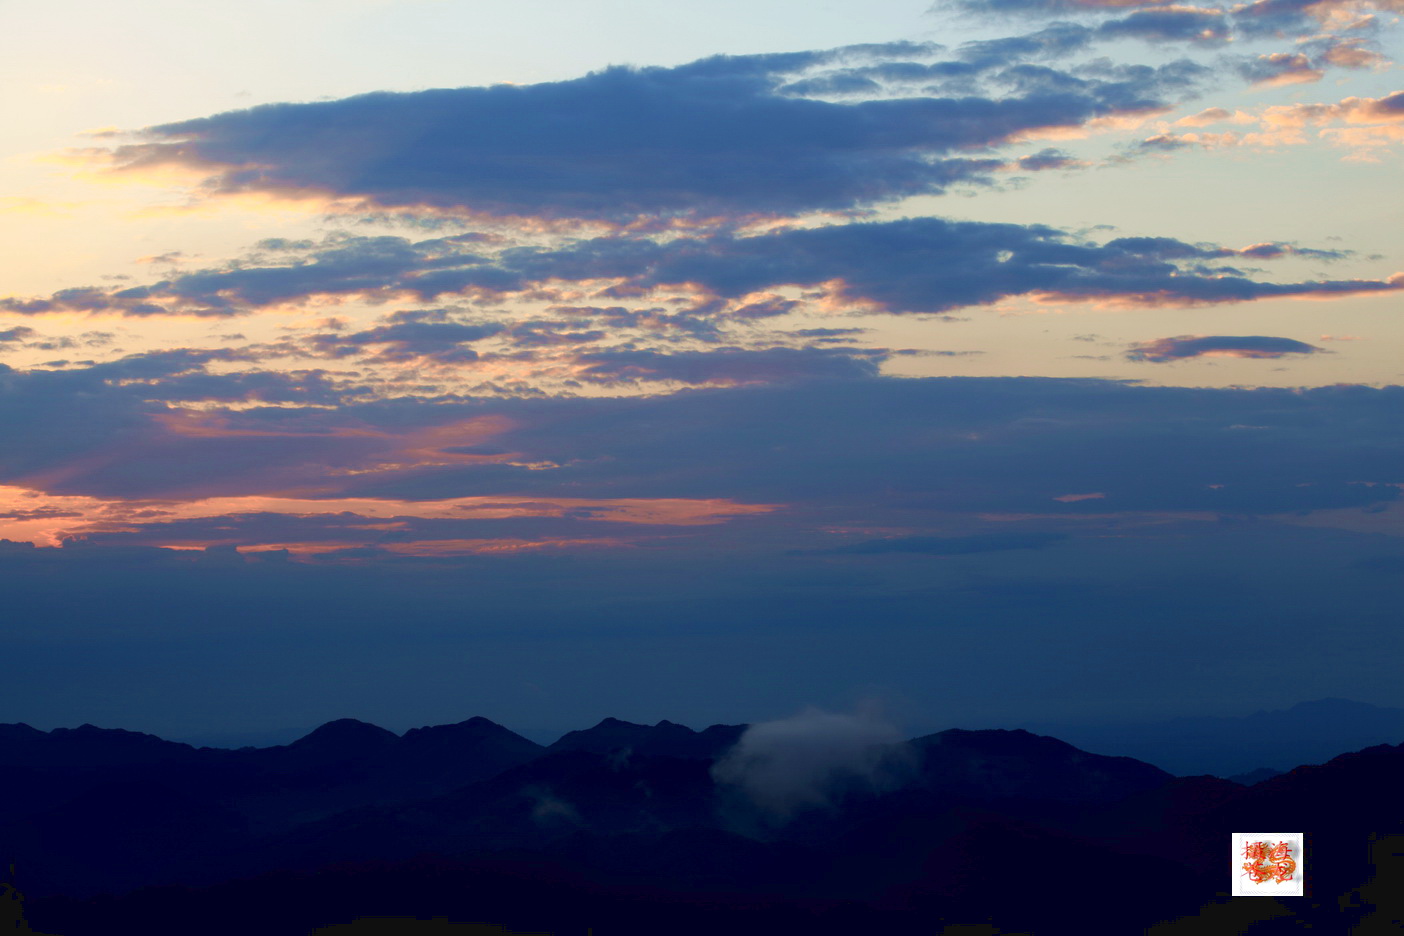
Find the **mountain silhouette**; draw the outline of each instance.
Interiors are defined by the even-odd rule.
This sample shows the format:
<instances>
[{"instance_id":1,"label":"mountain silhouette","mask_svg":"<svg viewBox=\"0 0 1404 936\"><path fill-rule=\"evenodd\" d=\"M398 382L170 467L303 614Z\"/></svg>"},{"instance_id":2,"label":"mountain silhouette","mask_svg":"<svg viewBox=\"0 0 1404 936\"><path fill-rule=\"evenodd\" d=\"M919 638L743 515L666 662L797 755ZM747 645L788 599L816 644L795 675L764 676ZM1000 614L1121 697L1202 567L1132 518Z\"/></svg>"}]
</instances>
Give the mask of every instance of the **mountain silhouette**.
<instances>
[{"instance_id":1,"label":"mountain silhouette","mask_svg":"<svg viewBox=\"0 0 1404 936\"><path fill-rule=\"evenodd\" d=\"M916 739L910 743L919 754L921 785L933 790L994 799L1021 798L1068 800L1110 800L1164 785L1172 777L1169 773L1131 758L1091 754L1057 739L1036 735L1024 730L970 730L952 729Z\"/></svg>"},{"instance_id":2,"label":"mountain silhouette","mask_svg":"<svg viewBox=\"0 0 1404 936\"><path fill-rule=\"evenodd\" d=\"M60 791L6 813L0 841L24 870L33 928L73 936L134 932L303 934L363 917L444 918L531 932L700 933L935 931L958 924L1011 933L1086 933L1089 899L1124 931L1179 932L1177 921L1246 919L1225 906L1231 882L1228 843L1235 830L1289 827L1306 831L1308 897L1257 904L1251 932L1372 931L1392 919L1395 898L1380 869L1399 871L1404 818L1395 801L1404 783L1404 745L1375 745L1246 786L1210 776L1178 777L1132 758L1097 754L1024 730L947 730L883 748L864 762L882 774L827 773L823 794L778 817L748 778L718 769L723 732L607 720L545 749L483 718L395 734L362 722L339 719L286 746L236 751L171 746L151 737L89 728L57 733L15 726L0 727L0 751L12 789ZM796 770L754 781L818 782ZM722 726L735 739L745 728Z\"/></svg>"},{"instance_id":3,"label":"mountain silhouette","mask_svg":"<svg viewBox=\"0 0 1404 936\"><path fill-rule=\"evenodd\" d=\"M383 728L351 718L344 718L328 722L318 727L308 734L286 746L286 750L293 752L306 752L325 757L359 756L379 750L387 750L399 742L399 736Z\"/></svg>"},{"instance_id":4,"label":"mountain silhouette","mask_svg":"<svg viewBox=\"0 0 1404 936\"><path fill-rule=\"evenodd\" d=\"M650 726L631 723L613 718L606 718L592 728L569 732L548 747L552 751L582 751L600 754L608 754L625 751L642 755L715 760L732 747L746 729L745 725L713 725L700 732L666 720Z\"/></svg>"},{"instance_id":5,"label":"mountain silhouette","mask_svg":"<svg viewBox=\"0 0 1404 936\"><path fill-rule=\"evenodd\" d=\"M1265 768L1281 771L1305 764L1321 764L1342 753L1382 743L1404 743L1404 709L1383 707L1335 698L1299 703L1285 710L1261 711L1242 717L1183 717L1164 721L1123 725L1029 724L1029 729L1059 737L1084 749L1134 757L1181 776L1208 774L1227 778Z\"/></svg>"},{"instance_id":6,"label":"mountain silhouette","mask_svg":"<svg viewBox=\"0 0 1404 936\"><path fill-rule=\"evenodd\" d=\"M1283 771L1270 768L1259 768L1259 769L1231 776L1226 779L1244 786L1250 786L1282 774Z\"/></svg>"},{"instance_id":7,"label":"mountain silhouette","mask_svg":"<svg viewBox=\"0 0 1404 936\"><path fill-rule=\"evenodd\" d=\"M232 750L194 747L135 732L90 726L41 732L26 725L0 725L0 799L7 807L0 816L0 843L36 858L31 891L55 889L81 893L123 888L166 879L208 879L225 855L241 853L250 845L336 814L376 804L407 802L437 795L498 773L538 755L543 748L480 717L458 725L416 729L401 737L385 729L352 719L335 719L288 745Z\"/></svg>"},{"instance_id":8,"label":"mountain silhouette","mask_svg":"<svg viewBox=\"0 0 1404 936\"><path fill-rule=\"evenodd\" d=\"M187 744L163 740L153 735L121 729L103 729L87 723L73 729L59 728L44 732L22 723L0 725L0 767L18 766L30 768L104 768L159 764L190 763L197 756L197 749Z\"/></svg>"}]
</instances>

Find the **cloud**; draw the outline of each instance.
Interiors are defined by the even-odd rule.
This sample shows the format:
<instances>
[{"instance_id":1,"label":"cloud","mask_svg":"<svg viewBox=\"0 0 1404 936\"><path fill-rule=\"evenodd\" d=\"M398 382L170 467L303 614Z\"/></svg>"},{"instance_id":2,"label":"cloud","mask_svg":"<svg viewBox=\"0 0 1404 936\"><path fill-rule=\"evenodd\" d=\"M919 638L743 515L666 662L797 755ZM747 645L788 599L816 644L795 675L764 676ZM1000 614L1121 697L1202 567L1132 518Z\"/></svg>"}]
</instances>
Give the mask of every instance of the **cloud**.
<instances>
[{"instance_id":1,"label":"cloud","mask_svg":"<svg viewBox=\"0 0 1404 936\"><path fill-rule=\"evenodd\" d=\"M1287 37L1310 36L1323 27L1350 28L1374 11L1404 12L1404 4L1397 0L1256 0L1234 8L1232 15L1235 30L1246 37Z\"/></svg>"},{"instance_id":2,"label":"cloud","mask_svg":"<svg viewBox=\"0 0 1404 936\"><path fill-rule=\"evenodd\" d=\"M1090 46L1094 36L1093 30L1077 24L1063 22L1052 24L1033 33L987 40L976 40L962 44L957 52L961 62L944 64L940 70L944 76L958 78L975 72L1025 61L1064 57L1083 50Z\"/></svg>"},{"instance_id":3,"label":"cloud","mask_svg":"<svg viewBox=\"0 0 1404 936\"><path fill-rule=\"evenodd\" d=\"M1324 349L1293 339L1264 336L1177 336L1134 345L1124 355L1130 360L1160 363L1202 357L1218 357L1274 359L1290 355L1304 355L1327 353Z\"/></svg>"},{"instance_id":4,"label":"cloud","mask_svg":"<svg viewBox=\"0 0 1404 936\"><path fill-rule=\"evenodd\" d=\"M929 217L784 229L747 236L726 232L675 236L667 240L612 235L541 246L512 246L487 254L473 241L340 235L316 244L298 245L292 261L256 255L223 268L193 271L152 285L115 291L65 290L46 300L0 300L0 306L30 314L63 310L127 313L124 296L139 292L146 314L246 314L262 307L283 308L324 296L431 302L447 298L541 298L571 283L606 296L648 297L657 289L681 290L692 295L692 309L669 313L656 309L559 305L551 307L561 314L599 317L603 326L679 330L708 341L718 338L716 317L753 319L782 314L797 307L776 292L788 286L823 289L823 303L894 314L945 312L1016 296L1046 294L1083 299L1109 299L1144 305L1197 305L1287 296L1346 295L1404 288L1404 279L1274 283L1253 280L1235 271L1176 266L1175 261L1243 256L1266 259L1265 245L1254 245L1254 253L1163 238L1119 238L1100 245L1047 226L952 221ZM454 324L422 317L393 319L376 330L318 338L325 353L347 353L378 344L387 359L442 354L470 360L460 345L496 334L494 324ZM1347 120L1394 120L1392 98L1349 99L1330 111ZM1291 128L1326 119L1316 105L1293 105L1264 116ZM1282 254L1296 252L1325 260L1338 253L1280 245ZM62 297L81 291L83 306ZM384 262L361 264L369 256Z\"/></svg>"},{"instance_id":5,"label":"cloud","mask_svg":"<svg viewBox=\"0 0 1404 936\"><path fill-rule=\"evenodd\" d=\"M1020 14L1032 13L1052 15L1056 14L1113 10L1132 8L1166 6L1172 4L1175 0L959 0L957 5L973 13L994 12Z\"/></svg>"},{"instance_id":6,"label":"cloud","mask_svg":"<svg viewBox=\"0 0 1404 936\"><path fill-rule=\"evenodd\" d=\"M1176 123L1189 126L1207 126L1227 120L1243 129L1214 133L1194 132L1181 134L1163 133L1137 144L1135 149L1142 152L1200 147L1210 149L1245 147L1268 148L1311 143L1308 130L1315 129L1315 137L1349 151L1346 159L1373 160L1384 148L1404 143L1404 92L1396 92L1379 98L1349 97L1335 103L1305 103L1269 106L1254 114L1239 111L1231 115L1221 109L1211 109Z\"/></svg>"},{"instance_id":7,"label":"cloud","mask_svg":"<svg viewBox=\"0 0 1404 936\"><path fill-rule=\"evenodd\" d=\"M847 348L795 348L775 347L762 349L721 348L705 351L682 351L666 353L644 350L606 350L576 355L577 379L600 383L627 383L641 381L669 381L695 385L731 386L817 379L836 379L874 377L888 352Z\"/></svg>"},{"instance_id":8,"label":"cloud","mask_svg":"<svg viewBox=\"0 0 1404 936\"><path fill-rule=\"evenodd\" d=\"M1080 73L1019 64L985 46L982 61L931 62L939 46L899 43L790 54L715 57L672 68L614 67L565 82L368 94L339 101L269 105L152 127L106 153L117 172L131 174L174 166L205 175L204 194L258 193L348 201L361 210L437 211L481 216L619 222L787 215L850 209L943 190L997 170L1000 161L962 156L1040 129L1075 127L1098 118L1165 108L1209 73L1203 67L1182 61L1156 67L1099 67ZM1164 17L1186 19L1176 12L1131 29L1147 34L1174 29ZM929 90L944 77L960 80L959 94ZM1046 31L1022 43L1052 45L1059 38ZM298 274L290 270L268 282L269 293ZM859 100L830 101L824 95L876 94ZM989 72L982 94L968 85ZM141 314L140 297L133 293L130 314Z\"/></svg>"},{"instance_id":9,"label":"cloud","mask_svg":"<svg viewBox=\"0 0 1404 936\"><path fill-rule=\"evenodd\" d=\"M442 239L414 243L404 238L332 235L319 244L262 241L254 254L228 266L187 272L150 285L111 290L85 286L58 291L46 299L0 299L0 308L20 314L45 314L67 312L103 313L135 317L174 315L197 317L224 317L245 314L255 308L302 300L321 293L344 294L380 291L410 270L433 269L439 251L465 246L461 242L447 247ZM460 249L453 255L460 265L474 264L476 257Z\"/></svg>"},{"instance_id":10,"label":"cloud","mask_svg":"<svg viewBox=\"0 0 1404 936\"><path fill-rule=\"evenodd\" d=\"M1014 161L1014 166L1023 171L1043 171L1055 169L1076 168L1087 164L1075 159L1069 154L1064 151L1053 148L1046 148L1038 152L1021 157Z\"/></svg>"},{"instance_id":11,"label":"cloud","mask_svg":"<svg viewBox=\"0 0 1404 936\"><path fill-rule=\"evenodd\" d=\"M1380 52L1369 47L1369 41L1363 38L1351 39L1343 39L1332 37L1320 46L1319 53L1322 61L1333 66L1351 69L1383 69L1389 65L1389 60Z\"/></svg>"},{"instance_id":12,"label":"cloud","mask_svg":"<svg viewBox=\"0 0 1404 936\"><path fill-rule=\"evenodd\" d=\"M679 392L655 397L611 400L524 400L432 407L440 419L495 411L513 422L494 442L517 453L515 463L558 465L546 471L500 464L431 465L353 474L337 479L344 496L431 498L493 493L540 496L728 498L742 503L787 504L763 522L791 549L822 545L784 532L806 529L808 511L819 510L825 524L869 528L885 510L904 536L948 535L948 522L923 529L926 516L1038 515L1053 519L1095 512L1111 516L1144 511L1200 511L1259 514L1358 506L1397 500L1404 457L1388 414L1401 392L1397 389L1323 388L1303 392L1207 390L1129 387L1114 382L872 378ZM352 409L357 419L423 419L425 408L401 404ZM1097 491L1105 497L1081 502L1054 501L1070 491ZM1233 428L1246 425L1269 427L1252 433Z\"/></svg>"},{"instance_id":13,"label":"cloud","mask_svg":"<svg viewBox=\"0 0 1404 936\"><path fill-rule=\"evenodd\" d=\"M559 252L524 253L507 258L527 278L539 278L552 268L572 269L578 277L622 278L642 288L688 284L725 299L784 286L829 287L831 303L890 313L933 313L992 303L1016 295L1046 294L1083 299L1116 299L1143 305L1194 305L1275 297L1366 293L1404 288L1404 279L1381 281L1336 281L1278 284L1255 281L1239 275L1196 272L1175 266L1162 250L1159 255L1130 240L1115 240L1102 246L1077 240L1045 226L946 221L934 217L789 230L748 237L728 235L677 238L665 245L609 239L586 240ZM1187 246L1180 256L1223 256L1237 253Z\"/></svg>"},{"instance_id":14,"label":"cloud","mask_svg":"<svg viewBox=\"0 0 1404 936\"><path fill-rule=\"evenodd\" d=\"M373 548L398 555L447 555L584 545L596 549L623 545L662 531L668 523L638 524L604 503L586 507L561 506L547 503L514 505L506 502L469 512L461 519L446 517L443 504L386 503L380 512L353 513L361 504L349 503L350 509L333 512L343 504L328 502L297 505L271 500L263 505L250 498L248 513L217 513L221 504L181 505L168 513L197 515L142 519L133 511L110 509L107 523L91 523L79 510L10 518L61 522L47 524L90 547L139 546L189 549L216 546L260 549L281 548L306 557L344 548Z\"/></svg>"},{"instance_id":15,"label":"cloud","mask_svg":"<svg viewBox=\"0 0 1404 936\"><path fill-rule=\"evenodd\" d=\"M1234 26L1248 36L1286 35L1336 21L1354 22L1373 11L1404 12L1404 4L1397 0L1255 0L1234 6L1229 10ZM994 12L1043 15L1113 13L1135 8L1133 13L1164 12L1188 9L1174 0L958 0L957 6L974 13Z\"/></svg>"},{"instance_id":16,"label":"cloud","mask_svg":"<svg viewBox=\"0 0 1404 936\"><path fill-rule=\"evenodd\" d=\"M0 330L0 344L9 344L21 342L33 336L38 333L34 329L23 326L18 326L3 330Z\"/></svg>"},{"instance_id":17,"label":"cloud","mask_svg":"<svg viewBox=\"0 0 1404 936\"><path fill-rule=\"evenodd\" d=\"M1388 67L1389 59L1376 47L1372 37L1383 28L1376 13L1404 11L1399 0L1260 0L1221 7L1205 7L1182 4L1169 0L958 0L957 6L967 12L986 17L992 13L1010 16L1076 16L1082 19L1102 18L1094 27L1062 21L1048 28L1079 36L1082 47L1096 41L1132 38L1159 44L1183 43L1195 46L1210 47L1269 39L1293 39L1299 51L1274 53L1237 61L1236 70L1254 84L1275 85L1321 80L1327 67L1356 69Z\"/></svg>"},{"instance_id":18,"label":"cloud","mask_svg":"<svg viewBox=\"0 0 1404 936\"><path fill-rule=\"evenodd\" d=\"M904 764L891 746L903 740L896 727L884 719L872 705L851 714L830 713L811 707L792 717L750 725L731 750L712 767L712 775L719 784L737 790L774 824L783 824L802 811L828 805L850 788L882 789L896 784Z\"/></svg>"},{"instance_id":19,"label":"cloud","mask_svg":"<svg viewBox=\"0 0 1404 936\"><path fill-rule=\"evenodd\" d=\"M803 378L628 397L372 398L330 381L318 388L335 402L317 407L209 402L196 409L173 408L163 400L208 378L221 390L249 389L253 376L190 371L191 360L169 357L108 367L21 371L0 368L0 482L37 493L13 508L80 510L88 518L157 523L110 516L111 503L242 497L282 499L211 507L206 516L344 511L383 522L425 514L408 506L369 513L364 501L409 503L488 497L520 502L650 505L662 522L676 522L683 504L705 505L708 515L775 532L778 550L826 548L834 539L811 524L851 529L844 539L951 537L951 516L978 523L954 534L994 532L978 526L983 515L1072 517L1092 510L1110 516L1162 510L1265 514L1368 506L1398 499L1404 461L1394 416L1402 405L1400 388L1324 387L1304 391L1152 388L1107 381L982 378L902 379L851 374L840 380ZM730 372L693 375L733 380L773 371L775 355L729 361ZM1053 499L1090 490L1105 497L1073 503ZM937 539L927 549L960 548L962 542ZM645 357L654 372L680 363ZM1282 351L1254 340L1254 353ZM99 497L100 505L62 497ZM452 536L483 533L455 527Z\"/></svg>"},{"instance_id":20,"label":"cloud","mask_svg":"<svg viewBox=\"0 0 1404 936\"><path fill-rule=\"evenodd\" d=\"M1318 260L1343 260L1353 255L1349 251L1327 250L1299 247L1294 244L1275 242L1264 242L1237 249L1202 243L1194 244L1167 237L1123 237L1108 241L1105 247L1137 256L1171 261L1195 259L1212 260L1233 257L1246 257L1259 260L1274 259L1290 255L1306 256Z\"/></svg>"},{"instance_id":21,"label":"cloud","mask_svg":"<svg viewBox=\"0 0 1404 936\"><path fill-rule=\"evenodd\" d=\"M1097 35L1106 38L1133 38L1155 42L1188 42L1196 45L1215 46L1230 42L1230 30L1223 10L1194 7L1166 5L1148 9L1136 10L1123 18L1102 23L1096 31Z\"/></svg>"},{"instance_id":22,"label":"cloud","mask_svg":"<svg viewBox=\"0 0 1404 936\"><path fill-rule=\"evenodd\" d=\"M1274 86L1298 83L1310 83L1318 81L1324 76L1324 72L1316 67L1306 55L1301 53L1275 53L1261 56L1240 65L1239 72L1246 80L1258 85Z\"/></svg>"},{"instance_id":23,"label":"cloud","mask_svg":"<svg viewBox=\"0 0 1404 936\"><path fill-rule=\"evenodd\" d=\"M519 795L531 804L531 818L537 825L554 828L562 826L577 827L585 824L579 812L573 804L557 795L547 784L533 784L524 788Z\"/></svg>"},{"instance_id":24,"label":"cloud","mask_svg":"<svg viewBox=\"0 0 1404 936\"><path fill-rule=\"evenodd\" d=\"M425 320L404 312L390 323L366 330L348 334L338 333L315 335L307 341L316 351L333 356L357 354L374 348L378 360L395 362L427 360L442 364L468 363L478 359L478 353L467 345L495 335L504 330L504 326L497 323L471 324L438 320Z\"/></svg>"},{"instance_id":25,"label":"cloud","mask_svg":"<svg viewBox=\"0 0 1404 936\"><path fill-rule=\"evenodd\" d=\"M1189 126L1196 127L1205 126L1224 121L1235 119L1235 114L1221 107L1211 107L1203 110L1195 114L1187 116L1175 121L1175 126ZM1244 120L1250 119L1245 116Z\"/></svg>"}]
</instances>

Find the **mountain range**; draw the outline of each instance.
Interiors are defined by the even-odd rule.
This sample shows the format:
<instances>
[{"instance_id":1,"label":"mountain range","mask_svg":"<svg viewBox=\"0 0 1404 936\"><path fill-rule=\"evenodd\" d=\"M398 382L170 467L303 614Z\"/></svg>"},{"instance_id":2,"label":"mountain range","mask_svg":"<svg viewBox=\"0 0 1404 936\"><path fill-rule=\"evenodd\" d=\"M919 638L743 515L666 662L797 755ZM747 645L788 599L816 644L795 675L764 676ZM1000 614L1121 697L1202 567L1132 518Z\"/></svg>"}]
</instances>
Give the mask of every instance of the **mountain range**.
<instances>
[{"instance_id":1,"label":"mountain range","mask_svg":"<svg viewBox=\"0 0 1404 936\"><path fill-rule=\"evenodd\" d=\"M1378 745L1246 785L1210 776L1182 777L1129 757L1095 754L1028 730L948 730L898 743L766 748L745 726L636 725L611 718L543 747L481 717L398 734L352 719L334 720L289 745L233 750L193 747L134 732L85 726L44 732L22 725L0 725L0 861L12 862L35 930L67 936L132 933L302 934L373 918L458 920L550 933L940 932L942 927L985 926L984 933L1085 933L1089 906L1118 924L1105 932L1295 932L1301 926L1368 933L1396 916L1404 827L1396 791L1404 786L1404 745ZM1229 840L1235 830L1286 827L1308 833L1308 898L1243 902L1230 899Z\"/></svg>"},{"instance_id":2,"label":"mountain range","mask_svg":"<svg viewBox=\"0 0 1404 936\"><path fill-rule=\"evenodd\" d=\"M1404 739L1404 709L1383 707L1343 699L1329 698L1299 703L1287 709L1259 711L1247 716L1202 716L1138 723L1092 725L1063 722L1026 723L1023 727L1042 734L1050 734L1088 750L1133 757L1154 764L1180 777L1207 774L1224 777L1243 776L1257 771L1280 772L1305 764L1320 764L1345 751Z\"/></svg>"}]
</instances>

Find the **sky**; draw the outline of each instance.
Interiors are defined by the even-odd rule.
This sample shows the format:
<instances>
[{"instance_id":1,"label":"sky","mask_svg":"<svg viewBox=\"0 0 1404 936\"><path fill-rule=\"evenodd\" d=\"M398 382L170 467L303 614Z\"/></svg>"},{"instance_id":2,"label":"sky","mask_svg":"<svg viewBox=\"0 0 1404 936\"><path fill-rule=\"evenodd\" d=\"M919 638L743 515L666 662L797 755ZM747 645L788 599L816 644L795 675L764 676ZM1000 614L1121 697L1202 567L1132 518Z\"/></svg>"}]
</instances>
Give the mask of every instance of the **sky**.
<instances>
[{"instance_id":1,"label":"sky","mask_svg":"<svg viewBox=\"0 0 1404 936\"><path fill-rule=\"evenodd\" d=\"M480 716L547 735L612 717L706 725L879 704L908 731L1247 713L1329 695L1400 706L1398 605L1404 578L1404 243L1401 0L1276 0L1197 6L1117 0L873 0L869 2L584 0L322 0L186 3L0 2L10 48L0 68L0 560L5 654L0 721L133 728L182 739L287 738L333 717L359 717L395 730Z\"/></svg>"}]
</instances>

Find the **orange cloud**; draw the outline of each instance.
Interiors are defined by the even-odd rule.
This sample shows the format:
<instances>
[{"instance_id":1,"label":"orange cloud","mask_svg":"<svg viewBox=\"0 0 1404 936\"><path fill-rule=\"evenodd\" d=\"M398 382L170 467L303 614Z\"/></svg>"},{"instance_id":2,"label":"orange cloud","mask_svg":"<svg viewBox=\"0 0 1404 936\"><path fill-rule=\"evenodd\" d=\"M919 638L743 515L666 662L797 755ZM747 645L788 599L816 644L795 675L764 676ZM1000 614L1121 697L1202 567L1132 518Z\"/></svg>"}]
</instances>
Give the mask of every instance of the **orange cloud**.
<instances>
[{"instance_id":1,"label":"orange cloud","mask_svg":"<svg viewBox=\"0 0 1404 936\"><path fill-rule=\"evenodd\" d=\"M1270 106L1254 114L1238 111L1231 115L1221 108L1213 108L1175 122L1177 126L1201 127L1223 122L1257 126L1243 132L1227 131L1220 133L1163 133L1146 141L1151 149L1163 149L1165 145L1193 145L1208 149L1302 145L1321 139L1352 151L1347 159L1376 159L1382 148L1404 141L1404 90L1378 98L1349 97L1335 103L1306 103Z\"/></svg>"},{"instance_id":2,"label":"orange cloud","mask_svg":"<svg viewBox=\"0 0 1404 936\"><path fill-rule=\"evenodd\" d=\"M348 529L386 530L396 528L396 520L550 518L582 515L591 520L622 524L691 527L720 524L734 517L763 514L779 509L779 504L741 504L728 499L644 498L516 498L508 496L486 496L419 501L378 498L327 498L276 496L213 497L187 501L139 500L53 495L17 486L0 486L0 538L54 546L69 538L81 538L88 533L133 531L149 524L269 513L302 518L350 515L367 520ZM211 542L172 539L170 546L203 547ZM288 544L260 543L257 548L281 548ZM350 543L337 543L325 548L343 548Z\"/></svg>"}]
</instances>

